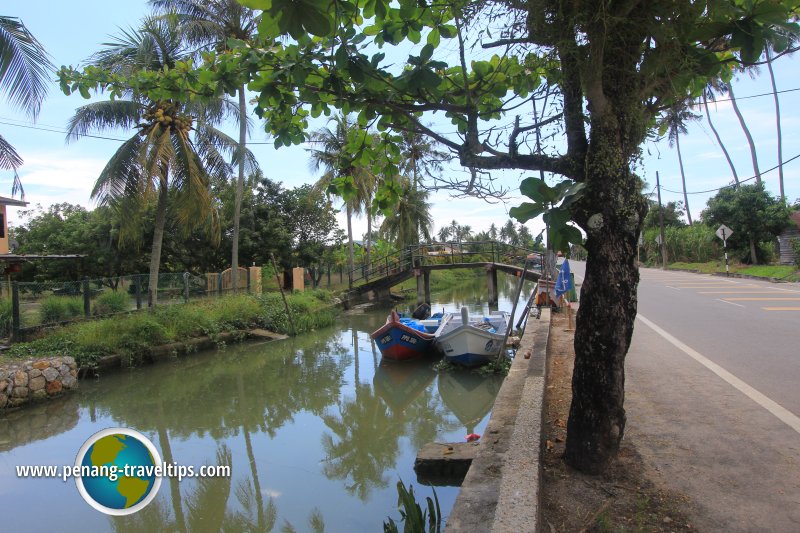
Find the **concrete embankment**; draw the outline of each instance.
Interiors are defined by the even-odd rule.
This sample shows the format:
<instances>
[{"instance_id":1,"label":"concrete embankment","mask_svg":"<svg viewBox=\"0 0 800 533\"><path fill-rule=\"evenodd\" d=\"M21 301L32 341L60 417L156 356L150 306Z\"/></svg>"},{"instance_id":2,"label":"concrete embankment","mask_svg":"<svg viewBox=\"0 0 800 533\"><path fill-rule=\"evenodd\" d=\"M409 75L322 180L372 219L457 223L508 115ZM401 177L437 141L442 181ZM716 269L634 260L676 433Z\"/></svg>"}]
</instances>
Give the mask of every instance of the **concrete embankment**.
<instances>
[{"instance_id":1,"label":"concrete embankment","mask_svg":"<svg viewBox=\"0 0 800 533\"><path fill-rule=\"evenodd\" d=\"M461 490L447 521L445 532L495 533L532 532L538 529L541 469L540 458L542 417L546 374L546 363L550 321L550 311L545 309L539 320L530 318L517 355L496 399L490 420L480 442L477 454L461 486Z\"/></svg>"}]
</instances>

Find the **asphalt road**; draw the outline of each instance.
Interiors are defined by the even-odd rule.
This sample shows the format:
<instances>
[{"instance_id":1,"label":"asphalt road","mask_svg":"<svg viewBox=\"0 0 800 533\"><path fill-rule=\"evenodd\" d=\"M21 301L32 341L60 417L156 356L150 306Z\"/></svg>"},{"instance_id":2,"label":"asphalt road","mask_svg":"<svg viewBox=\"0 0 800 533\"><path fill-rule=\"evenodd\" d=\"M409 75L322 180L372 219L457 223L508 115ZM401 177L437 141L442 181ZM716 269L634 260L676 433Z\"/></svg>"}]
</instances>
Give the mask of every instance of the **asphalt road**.
<instances>
[{"instance_id":1,"label":"asphalt road","mask_svg":"<svg viewBox=\"0 0 800 533\"><path fill-rule=\"evenodd\" d=\"M627 436L635 442L644 460L666 486L687 497L687 508L700 531L800 531L800 286L642 268L639 290L639 309L632 342L626 361L626 384ZM579 284L586 264L570 261Z\"/></svg>"}]
</instances>

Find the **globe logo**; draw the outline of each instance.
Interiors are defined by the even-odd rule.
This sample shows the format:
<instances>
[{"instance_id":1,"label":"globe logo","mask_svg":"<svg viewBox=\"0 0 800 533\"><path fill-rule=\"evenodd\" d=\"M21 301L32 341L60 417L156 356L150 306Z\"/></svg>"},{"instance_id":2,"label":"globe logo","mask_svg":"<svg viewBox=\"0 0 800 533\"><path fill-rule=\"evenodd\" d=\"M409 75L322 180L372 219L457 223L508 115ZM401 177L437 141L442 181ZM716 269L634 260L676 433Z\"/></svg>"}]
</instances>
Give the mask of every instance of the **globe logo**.
<instances>
[{"instance_id":1,"label":"globe logo","mask_svg":"<svg viewBox=\"0 0 800 533\"><path fill-rule=\"evenodd\" d=\"M132 514L147 506L156 496L162 480L162 464L158 451L149 439L137 431L127 428L108 428L94 434L83 444L77 455L75 466L81 473L75 477L77 487L84 500L97 510L106 514L120 516Z\"/></svg>"}]
</instances>

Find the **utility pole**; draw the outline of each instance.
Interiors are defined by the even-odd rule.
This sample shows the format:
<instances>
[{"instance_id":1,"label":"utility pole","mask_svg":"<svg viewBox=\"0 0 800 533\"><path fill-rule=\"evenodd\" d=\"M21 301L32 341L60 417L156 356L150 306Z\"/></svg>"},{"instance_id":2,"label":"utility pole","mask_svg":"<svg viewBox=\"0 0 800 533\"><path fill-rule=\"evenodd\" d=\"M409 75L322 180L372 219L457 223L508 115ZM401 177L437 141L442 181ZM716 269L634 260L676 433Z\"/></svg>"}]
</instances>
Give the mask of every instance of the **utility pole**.
<instances>
[{"instance_id":1,"label":"utility pole","mask_svg":"<svg viewBox=\"0 0 800 533\"><path fill-rule=\"evenodd\" d=\"M660 188L660 180L659 173L657 170L656 174L657 180L657 193L659 208L660 239L660 243L662 258L662 264L664 269L666 269L667 261L666 240L665 242L664 226L663 211L661 199Z\"/></svg>"}]
</instances>

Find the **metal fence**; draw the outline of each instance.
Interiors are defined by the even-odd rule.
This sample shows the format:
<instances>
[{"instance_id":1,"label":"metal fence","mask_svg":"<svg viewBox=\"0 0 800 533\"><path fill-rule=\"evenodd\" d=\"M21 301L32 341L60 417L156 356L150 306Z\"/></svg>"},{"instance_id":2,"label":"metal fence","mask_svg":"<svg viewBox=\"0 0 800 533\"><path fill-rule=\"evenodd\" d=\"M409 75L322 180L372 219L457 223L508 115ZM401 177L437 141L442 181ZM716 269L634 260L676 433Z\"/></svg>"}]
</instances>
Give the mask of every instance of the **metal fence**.
<instances>
[{"instance_id":1,"label":"metal fence","mask_svg":"<svg viewBox=\"0 0 800 533\"><path fill-rule=\"evenodd\" d=\"M88 318L108 316L138 310L148 306L149 274L134 275L61 282L12 282L10 287L11 305L11 336L16 339L28 332L46 326L61 324ZM187 302L191 300L216 297L235 292L230 280L230 275L228 271L198 276L188 273L163 273L158 275L156 306ZM250 292L253 285L260 286L260 280L251 280L250 269L240 269L239 292Z\"/></svg>"}]
</instances>

